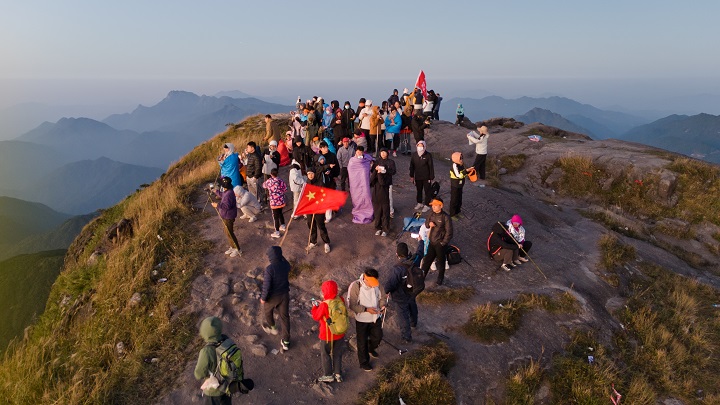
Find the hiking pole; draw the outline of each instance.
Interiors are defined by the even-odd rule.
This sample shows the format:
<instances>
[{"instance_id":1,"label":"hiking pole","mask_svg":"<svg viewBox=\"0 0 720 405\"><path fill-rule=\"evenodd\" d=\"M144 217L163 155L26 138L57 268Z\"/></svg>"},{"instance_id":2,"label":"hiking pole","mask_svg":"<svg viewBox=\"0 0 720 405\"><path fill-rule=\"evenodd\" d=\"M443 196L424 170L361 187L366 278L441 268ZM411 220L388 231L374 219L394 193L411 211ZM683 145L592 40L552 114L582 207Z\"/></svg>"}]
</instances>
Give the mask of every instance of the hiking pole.
<instances>
[{"instance_id":1,"label":"hiking pole","mask_svg":"<svg viewBox=\"0 0 720 405\"><path fill-rule=\"evenodd\" d=\"M513 241L524 254L528 257L535 267L546 280L547 280L547 276L543 273L539 267L529 255L520 245L517 241L501 222L497 221L497 222L510 237Z\"/></svg>"},{"instance_id":2,"label":"hiking pole","mask_svg":"<svg viewBox=\"0 0 720 405\"><path fill-rule=\"evenodd\" d=\"M305 250L307 255L308 253L309 255L309 248L311 237L312 232L314 224L315 216L317 214L312 214L310 227L308 239L308 245L307 245Z\"/></svg>"},{"instance_id":3,"label":"hiking pole","mask_svg":"<svg viewBox=\"0 0 720 405\"><path fill-rule=\"evenodd\" d=\"M385 339L383 337L382 341L386 343L390 346L396 350L398 350L399 355L401 355L409 351L406 349L401 349L396 346Z\"/></svg>"}]
</instances>

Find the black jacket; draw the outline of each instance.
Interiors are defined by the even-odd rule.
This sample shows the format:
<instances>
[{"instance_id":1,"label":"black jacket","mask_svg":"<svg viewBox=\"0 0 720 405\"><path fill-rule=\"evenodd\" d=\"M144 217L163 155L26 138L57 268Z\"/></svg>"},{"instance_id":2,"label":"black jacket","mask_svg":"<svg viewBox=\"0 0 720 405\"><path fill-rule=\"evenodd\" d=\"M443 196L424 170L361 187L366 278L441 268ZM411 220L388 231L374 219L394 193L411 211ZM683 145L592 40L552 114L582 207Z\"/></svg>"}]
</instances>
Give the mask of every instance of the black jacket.
<instances>
[{"instance_id":1,"label":"black jacket","mask_svg":"<svg viewBox=\"0 0 720 405\"><path fill-rule=\"evenodd\" d=\"M336 154L328 150L327 154L323 154L321 155L325 157L326 163L328 165L333 165L335 166L330 169L329 177L333 178L337 177L340 173L340 169L338 160Z\"/></svg>"},{"instance_id":2,"label":"black jacket","mask_svg":"<svg viewBox=\"0 0 720 405\"><path fill-rule=\"evenodd\" d=\"M291 267L288 261L283 257L281 248L277 246L271 246L267 252L270 263L266 268L264 272L263 288L260 298L265 301L274 296L283 294L289 292L289 272Z\"/></svg>"},{"instance_id":3,"label":"black jacket","mask_svg":"<svg viewBox=\"0 0 720 405\"><path fill-rule=\"evenodd\" d=\"M307 171L308 167L312 165L312 153L311 149L304 144L301 137L296 137L294 141L295 145L293 146L292 157L295 160L301 165L301 169L304 173ZM298 141L301 142L300 146L296 146Z\"/></svg>"},{"instance_id":4,"label":"black jacket","mask_svg":"<svg viewBox=\"0 0 720 405\"><path fill-rule=\"evenodd\" d=\"M448 245L453 235L453 230L452 221L449 215L443 211L439 213L431 212L426 219L425 226L429 228L430 222L434 222L436 226L431 229L429 235L429 240L431 244L439 243L445 246Z\"/></svg>"},{"instance_id":5,"label":"black jacket","mask_svg":"<svg viewBox=\"0 0 720 405\"><path fill-rule=\"evenodd\" d=\"M393 106L395 102L399 102L399 96L393 93L388 99L388 104L389 106Z\"/></svg>"},{"instance_id":6,"label":"black jacket","mask_svg":"<svg viewBox=\"0 0 720 405\"><path fill-rule=\"evenodd\" d=\"M497 253L501 249L510 249L508 250L518 249L518 246L512 241L511 236L507 234L500 223L496 222L492 227L492 231L488 239L487 243L488 253L492 256Z\"/></svg>"},{"instance_id":7,"label":"black jacket","mask_svg":"<svg viewBox=\"0 0 720 405\"><path fill-rule=\"evenodd\" d=\"M413 153L411 157L410 168L410 177L412 177L417 181L421 181L434 180L434 168L432 154L426 151L421 157L418 153Z\"/></svg>"},{"instance_id":8,"label":"black jacket","mask_svg":"<svg viewBox=\"0 0 720 405\"><path fill-rule=\"evenodd\" d=\"M342 124L344 128L346 131L350 131L353 123L355 119L356 112L351 108L347 108L349 109L343 109L342 116Z\"/></svg>"},{"instance_id":9,"label":"black jacket","mask_svg":"<svg viewBox=\"0 0 720 405\"><path fill-rule=\"evenodd\" d=\"M388 187L392 184L392 176L396 174L396 166L394 161L390 159L385 159L379 158L372 163L371 170L370 185L373 186L377 184L381 186ZM386 168L386 173L378 173L376 169L377 166L382 166Z\"/></svg>"},{"instance_id":10,"label":"black jacket","mask_svg":"<svg viewBox=\"0 0 720 405\"><path fill-rule=\"evenodd\" d=\"M392 301L399 303L407 303L415 299L408 294L405 288L406 282L406 276L408 268L412 265L414 265L412 256L411 258L400 260L391 270L390 276L384 285L385 292L392 295Z\"/></svg>"},{"instance_id":11,"label":"black jacket","mask_svg":"<svg viewBox=\"0 0 720 405\"><path fill-rule=\"evenodd\" d=\"M425 123L425 117L421 114L417 114L412 117L411 123L411 127L415 141L416 143L424 139L424 129L430 126Z\"/></svg>"},{"instance_id":12,"label":"black jacket","mask_svg":"<svg viewBox=\"0 0 720 405\"><path fill-rule=\"evenodd\" d=\"M262 163L259 156L257 152L247 154L247 158L246 173L247 177L254 178L262 178Z\"/></svg>"}]
</instances>

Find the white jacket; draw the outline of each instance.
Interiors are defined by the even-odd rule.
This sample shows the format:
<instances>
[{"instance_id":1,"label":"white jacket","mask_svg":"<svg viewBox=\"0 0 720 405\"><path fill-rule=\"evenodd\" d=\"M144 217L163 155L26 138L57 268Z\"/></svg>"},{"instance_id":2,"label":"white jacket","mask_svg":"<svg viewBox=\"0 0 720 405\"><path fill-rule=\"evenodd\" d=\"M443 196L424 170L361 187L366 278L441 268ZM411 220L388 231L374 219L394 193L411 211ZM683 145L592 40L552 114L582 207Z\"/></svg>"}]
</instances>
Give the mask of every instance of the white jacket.
<instances>
[{"instance_id":1,"label":"white jacket","mask_svg":"<svg viewBox=\"0 0 720 405\"><path fill-rule=\"evenodd\" d=\"M358 115L359 117L363 114L367 114L367 116L361 119L361 123L360 128L366 130L370 130L371 126L370 122L370 118L373 114L373 112L372 107L364 107Z\"/></svg>"},{"instance_id":2,"label":"white jacket","mask_svg":"<svg viewBox=\"0 0 720 405\"><path fill-rule=\"evenodd\" d=\"M289 175L290 190L295 193L297 192L301 192L304 184L306 183L306 178L302 174L300 169L291 168Z\"/></svg>"},{"instance_id":3,"label":"white jacket","mask_svg":"<svg viewBox=\"0 0 720 405\"><path fill-rule=\"evenodd\" d=\"M480 135L473 131L469 133L468 132L467 137L470 144L475 144L475 150L476 154L481 155L486 155L487 153L488 139L489 135Z\"/></svg>"}]
</instances>

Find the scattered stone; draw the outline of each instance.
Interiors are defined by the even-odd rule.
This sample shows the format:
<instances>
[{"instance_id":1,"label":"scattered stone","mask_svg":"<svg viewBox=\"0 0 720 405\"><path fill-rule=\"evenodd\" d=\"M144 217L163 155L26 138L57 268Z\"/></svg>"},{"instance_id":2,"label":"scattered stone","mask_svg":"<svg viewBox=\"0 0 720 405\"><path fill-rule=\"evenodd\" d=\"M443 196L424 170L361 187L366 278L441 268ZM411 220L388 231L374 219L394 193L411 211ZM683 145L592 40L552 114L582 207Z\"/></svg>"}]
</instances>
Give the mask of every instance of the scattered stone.
<instances>
[{"instance_id":1,"label":"scattered stone","mask_svg":"<svg viewBox=\"0 0 720 405\"><path fill-rule=\"evenodd\" d=\"M264 357L266 356L268 351L267 347L261 344L256 344L258 345L253 345L251 348L251 353L256 356L259 357Z\"/></svg>"},{"instance_id":2,"label":"scattered stone","mask_svg":"<svg viewBox=\"0 0 720 405\"><path fill-rule=\"evenodd\" d=\"M138 305L141 302L142 298L141 294L139 292L135 292L130 299L128 304L130 305L128 306L134 307Z\"/></svg>"},{"instance_id":3,"label":"scattered stone","mask_svg":"<svg viewBox=\"0 0 720 405\"><path fill-rule=\"evenodd\" d=\"M235 294L243 292L245 289L245 285L243 282L239 281L235 283L234 283L232 288L232 292L237 293Z\"/></svg>"},{"instance_id":4,"label":"scattered stone","mask_svg":"<svg viewBox=\"0 0 720 405\"><path fill-rule=\"evenodd\" d=\"M330 384L322 383L317 383L313 385L313 390L317 392L319 394L325 397L332 397L333 395L332 391L332 387Z\"/></svg>"},{"instance_id":5,"label":"scattered stone","mask_svg":"<svg viewBox=\"0 0 720 405\"><path fill-rule=\"evenodd\" d=\"M119 358L120 357L124 356L125 352L125 346L124 342L121 341L117 343L115 347L116 354Z\"/></svg>"},{"instance_id":6,"label":"scattered stone","mask_svg":"<svg viewBox=\"0 0 720 405\"><path fill-rule=\"evenodd\" d=\"M102 255L102 253L95 251L97 252L93 252L87 260L86 263L89 266L93 266L97 264L99 260Z\"/></svg>"},{"instance_id":7,"label":"scattered stone","mask_svg":"<svg viewBox=\"0 0 720 405\"><path fill-rule=\"evenodd\" d=\"M257 335L246 335L245 338L247 342L252 344L256 343L259 338L259 336Z\"/></svg>"},{"instance_id":8,"label":"scattered stone","mask_svg":"<svg viewBox=\"0 0 720 405\"><path fill-rule=\"evenodd\" d=\"M253 269L252 269L247 272L246 271L246 276L252 279L256 279L260 277L262 280L262 269L261 269L257 267Z\"/></svg>"},{"instance_id":9,"label":"scattered stone","mask_svg":"<svg viewBox=\"0 0 720 405\"><path fill-rule=\"evenodd\" d=\"M271 354L276 355L280 352L279 351L278 349L272 349L271 352Z\"/></svg>"},{"instance_id":10,"label":"scattered stone","mask_svg":"<svg viewBox=\"0 0 720 405\"><path fill-rule=\"evenodd\" d=\"M64 295L60 303L60 306L65 306L69 305L70 301L71 301L71 297L68 295Z\"/></svg>"},{"instance_id":11,"label":"scattered stone","mask_svg":"<svg viewBox=\"0 0 720 405\"><path fill-rule=\"evenodd\" d=\"M506 168L502 167L501 167L498 172L499 175L504 175L508 173L506 172L508 172Z\"/></svg>"}]
</instances>

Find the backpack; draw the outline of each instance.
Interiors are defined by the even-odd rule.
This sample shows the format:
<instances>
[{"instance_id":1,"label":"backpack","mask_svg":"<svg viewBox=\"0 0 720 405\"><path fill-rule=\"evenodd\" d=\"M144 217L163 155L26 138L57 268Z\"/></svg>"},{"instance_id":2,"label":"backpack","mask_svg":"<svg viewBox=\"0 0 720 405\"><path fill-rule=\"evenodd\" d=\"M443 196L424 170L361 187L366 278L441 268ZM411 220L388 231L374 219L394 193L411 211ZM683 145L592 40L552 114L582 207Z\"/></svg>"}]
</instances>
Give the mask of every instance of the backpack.
<instances>
[{"instance_id":1,"label":"backpack","mask_svg":"<svg viewBox=\"0 0 720 405\"><path fill-rule=\"evenodd\" d=\"M410 265L406 265L406 271L404 279L405 281L403 286L406 293L411 296L415 297L421 293L425 288L425 276L422 270L413 262Z\"/></svg>"},{"instance_id":2,"label":"backpack","mask_svg":"<svg viewBox=\"0 0 720 405\"><path fill-rule=\"evenodd\" d=\"M347 309L342 299L338 297L333 299L324 301L328 306L329 317L326 320L326 324L330 332L334 335L342 335L347 331L349 322Z\"/></svg>"},{"instance_id":3,"label":"backpack","mask_svg":"<svg viewBox=\"0 0 720 405\"><path fill-rule=\"evenodd\" d=\"M440 190L440 186L439 182L436 181L432 183L430 188L431 190L431 192L432 198L436 198L438 195Z\"/></svg>"},{"instance_id":4,"label":"backpack","mask_svg":"<svg viewBox=\"0 0 720 405\"><path fill-rule=\"evenodd\" d=\"M221 391L228 395L241 391L240 381L243 379L243 364L241 351L233 341L229 338L225 337L225 339L217 344L211 344L215 349L217 365L214 375L220 384L217 390Z\"/></svg>"},{"instance_id":5,"label":"backpack","mask_svg":"<svg viewBox=\"0 0 720 405\"><path fill-rule=\"evenodd\" d=\"M461 263L462 259L459 248L453 245L447 245L445 253L446 253L446 259L449 265L453 265Z\"/></svg>"}]
</instances>

